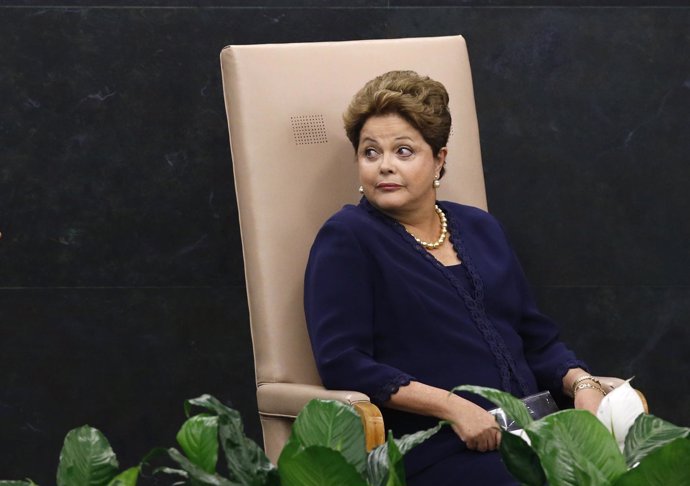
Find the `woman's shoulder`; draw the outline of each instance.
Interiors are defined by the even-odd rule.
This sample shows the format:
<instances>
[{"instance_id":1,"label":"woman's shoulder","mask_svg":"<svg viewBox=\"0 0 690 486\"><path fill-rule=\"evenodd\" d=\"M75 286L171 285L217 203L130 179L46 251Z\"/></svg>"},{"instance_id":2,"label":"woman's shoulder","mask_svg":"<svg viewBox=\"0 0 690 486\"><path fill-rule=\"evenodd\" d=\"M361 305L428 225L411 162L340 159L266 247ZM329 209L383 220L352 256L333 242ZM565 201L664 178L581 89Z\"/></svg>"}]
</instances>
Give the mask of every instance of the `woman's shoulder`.
<instances>
[{"instance_id":1,"label":"woman's shoulder","mask_svg":"<svg viewBox=\"0 0 690 486\"><path fill-rule=\"evenodd\" d=\"M310 252L310 260L317 258L325 254L336 255L340 258L352 258L356 255L362 256L371 253L371 248L376 246L377 226L369 213L358 206L349 204L344 206L325 221L315 236Z\"/></svg>"},{"instance_id":2,"label":"woman's shoulder","mask_svg":"<svg viewBox=\"0 0 690 486\"><path fill-rule=\"evenodd\" d=\"M369 238L373 230L377 225L375 219L361 204L357 205L347 204L329 217L323 224L317 236L317 240L327 235L353 237L359 240Z\"/></svg>"},{"instance_id":3,"label":"woman's shoulder","mask_svg":"<svg viewBox=\"0 0 690 486\"><path fill-rule=\"evenodd\" d=\"M359 227L371 224L371 219L367 213L359 206L351 204L347 204L329 217L324 223L324 226L337 226L353 230L355 230Z\"/></svg>"}]
</instances>

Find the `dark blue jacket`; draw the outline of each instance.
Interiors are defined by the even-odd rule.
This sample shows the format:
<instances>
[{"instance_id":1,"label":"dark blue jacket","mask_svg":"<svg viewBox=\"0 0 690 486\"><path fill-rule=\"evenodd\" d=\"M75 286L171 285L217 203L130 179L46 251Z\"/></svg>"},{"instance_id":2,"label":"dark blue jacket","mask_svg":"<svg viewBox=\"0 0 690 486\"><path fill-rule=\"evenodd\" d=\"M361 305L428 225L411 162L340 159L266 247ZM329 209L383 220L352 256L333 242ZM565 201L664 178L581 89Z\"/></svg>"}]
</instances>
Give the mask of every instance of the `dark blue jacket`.
<instances>
[{"instance_id":1,"label":"dark blue jacket","mask_svg":"<svg viewBox=\"0 0 690 486\"><path fill-rule=\"evenodd\" d=\"M448 202L438 202L447 215L451 241L462 263L456 266L445 267L415 241L399 223L381 213L363 198L358 206L347 205L331 217L320 230L311 250L305 278L305 312L313 350L321 378L327 388L357 390L369 395L375 403L383 403L401 386L414 380L444 389L463 384L481 385L509 391L518 397L548 389L557 395L561 392L562 378L569 368L586 366L559 340L557 326L538 310L518 261L507 240L501 225L488 213L476 208ZM386 428L392 429L397 436L434 425L437 419L383 409ZM494 406L475 396L462 395L487 408Z\"/></svg>"}]
</instances>

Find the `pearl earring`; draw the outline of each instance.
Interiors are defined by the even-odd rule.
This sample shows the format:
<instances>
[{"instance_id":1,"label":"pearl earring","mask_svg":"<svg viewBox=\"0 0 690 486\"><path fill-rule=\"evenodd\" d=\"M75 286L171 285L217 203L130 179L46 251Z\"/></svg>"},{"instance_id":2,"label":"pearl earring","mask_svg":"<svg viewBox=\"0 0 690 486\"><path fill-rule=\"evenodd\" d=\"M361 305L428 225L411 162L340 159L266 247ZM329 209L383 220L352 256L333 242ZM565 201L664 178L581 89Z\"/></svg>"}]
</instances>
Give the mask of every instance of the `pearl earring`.
<instances>
[{"instance_id":1,"label":"pearl earring","mask_svg":"<svg viewBox=\"0 0 690 486\"><path fill-rule=\"evenodd\" d=\"M439 176L437 175L434 180L433 183L433 187L435 188L439 188L441 184L440 179L439 181Z\"/></svg>"},{"instance_id":2,"label":"pearl earring","mask_svg":"<svg viewBox=\"0 0 690 486\"><path fill-rule=\"evenodd\" d=\"M360 194L364 194L364 191L363 186L360 185L358 189L358 190Z\"/></svg>"}]
</instances>

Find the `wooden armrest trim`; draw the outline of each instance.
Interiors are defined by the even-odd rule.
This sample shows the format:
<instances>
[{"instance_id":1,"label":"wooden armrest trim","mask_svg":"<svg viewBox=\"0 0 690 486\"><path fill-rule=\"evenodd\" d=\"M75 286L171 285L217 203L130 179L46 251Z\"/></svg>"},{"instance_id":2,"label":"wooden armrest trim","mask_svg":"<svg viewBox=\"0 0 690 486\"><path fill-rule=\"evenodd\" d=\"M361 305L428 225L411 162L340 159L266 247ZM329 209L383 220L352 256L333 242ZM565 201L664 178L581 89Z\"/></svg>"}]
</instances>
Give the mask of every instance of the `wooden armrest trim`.
<instances>
[{"instance_id":1,"label":"wooden armrest trim","mask_svg":"<svg viewBox=\"0 0 690 486\"><path fill-rule=\"evenodd\" d=\"M363 424L365 435L366 450L368 452L381 445L385 442L385 432L383 418L380 409L375 405L369 402L357 402L352 404L360 416Z\"/></svg>"},{"instance_id":2,"label":"wooden armrest trim","mask_svg":"<svg viewBox=\"0 0 690 486\"><path fill-rule=\"evenodd\" d=\"M304 405L310 400L314 398L336 400L351 405L360 416L363 424L367 451L371 450L385 442L385 429L382 415L378 407L371 403L366 395L358 392L341 390L329 390L317 385L282 383L261 383L257 391L257 399L259 407L259 416L266 418L283 419L293 421Z\"/></svg>"}]
</instances>

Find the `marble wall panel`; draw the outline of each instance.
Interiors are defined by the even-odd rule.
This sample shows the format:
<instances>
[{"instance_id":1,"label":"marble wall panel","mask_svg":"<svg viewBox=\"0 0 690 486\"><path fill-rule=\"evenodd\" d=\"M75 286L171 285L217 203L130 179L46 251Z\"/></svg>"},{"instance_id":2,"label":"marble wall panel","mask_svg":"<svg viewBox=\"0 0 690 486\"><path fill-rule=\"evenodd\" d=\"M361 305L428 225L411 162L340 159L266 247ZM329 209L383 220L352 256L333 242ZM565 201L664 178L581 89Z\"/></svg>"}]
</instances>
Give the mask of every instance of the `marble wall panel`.
<instances>
[{"instance_id":1,"label":"marble wall panel","mask_svg":"<svg viewBox=\"0 0 690 486\"><path fill-rule=\"evenodd\" d=\"M689 149L687 114L690 107L688 9L495 9L401 9L388 14L373 8L362 25L360 9L215 10L85 9L75 11L3 9L5 43L0 91L10 102L0 117L7 161L0 180L2 210L2 285L142 285L211 283L241 283L241 259L234 204L216 52L226 43L299 41L465 33L472 58L491 208L504 222L529 266L537 266L542 282L601 283L644 279L646 283L688 284L686 243L690 240L685 193L690 170L682 161Z\"/></svg>"},{"instance_id":2,"label":"marble wall panel","mask_svg":"<svg viewBox=\"0 0 690 486\"><path fill-rule=\"evenodd\" d=\"M254 9L277 8L296 8L307 7L320 9L362 7L370 8L375 7L387 7L390 2L386 0L131 0L124 2L116 3L112 0L26 0L18 0L11 3L18 6L45 7L57 7L62 8L66 6L120 8L152 7L157 8L178 8L182 7L197 8L205 8L209 7L220 8L249 8Z\"/></svg>"},{"instance_id":3,"label":"marble wall panel","mask_svg":"<svg viewBox=\"0 0 690 486\"><path fill-rule=\"evenodd\" d=\"M108 437L123 466L133 466L154 446L175 446L175 433L185 419L183 401L207 392L240 411L245 421L247 434L260 441L251 348L244 287L219 288L39 289L0 290L0 308L2 312L2 337L0 363L0 474L2 480L30 477L39 484L53 484L62 439L69 429L86 424L96 427Z\"/></svg>"},{"instance_id":4,"label":"marble wall panel","mask_svg":"<svg viewBox=\"0 0 690 486\"><path fill-rule=\"evenodd\" d=\"M682 7L688 7L687 1L681 0L664 0L657 2L650 0L533 0L526 1L516 0L434 0L429 2L424 0L390 0L389 7L393 8L398 7L457 7L461 6L466 7L524 7L528 8L539 7L560 8L585 7L638 7L642 6L651 7L677 6Z\"/></svg>"},{"instance_id":5,"label":"marble wall panel","mask_svg":"<svg viewBox=\"0 0 690 486\"><path fill-rule=\"evenodd\" d=\"M485 168L491 209L505 224L532 277L539 283L585 285L689 285L690 227L688 223L690 168L686 162L690 147L690 30L690 10L545 9L539 12L513 11L481 28L472 28L468 35L472 53ZM499 24L513 27L500 30ZM490 32L501 32L500 39Z\"/></svg>"},{"instance_id":6,"label":"marble wall panel","mask_svg":"<svg viewBox=\"0 0 690 486\"><path fill-rule=\"evenodd\" d=\"M110 0L15 0L9 5L38 7L55 6L61 8L67 6L92 7L157 7L172 8L187 7L260 8L288 8L315 7L321 9L348 7L380 8L395 9L403 7L421 7L425 8L444 7L528 7L578 7L582 6L601 7L638 7L642 6L653 7L677 6L688 7L686 0L530 0L373 0L131 0L117 4Z\"/></svg>"},{"instance_id":7,"label":"marble wall panel","mask_svg":"<svg viewBox=\"0 0 690 486\"><path fill-rule=\"evenodd\" d=\"M690 288L684 287L622 286L560 287L535 287L535 292L542 311L560 323L564 341L588 363L594 372L604 375L628 378L634 377L633 385L644 393L649 403L651 413L675 423L687 426L690 422L690 395L685 384L690 373L690 362L687 358L687 351L690 340L690 329L687 324L690 313Z\"/></svg>"},{"instance_id":8,"label":"marble wall panel","mask_svg":"<svg viewBox=\"0 0 690 486\"><path fill-rule=\"evenodd\" d=\"M91 10L59 10L3 9L3 45L1 91L8 102L2 113L2 140L6 158L0 182L3 213L2 284L8 286L54 285L242 284L241 257L226 130L215 51L200 56L198 39L203 22L183 21L183 11Z\"/></svg>"}]
</instances>

